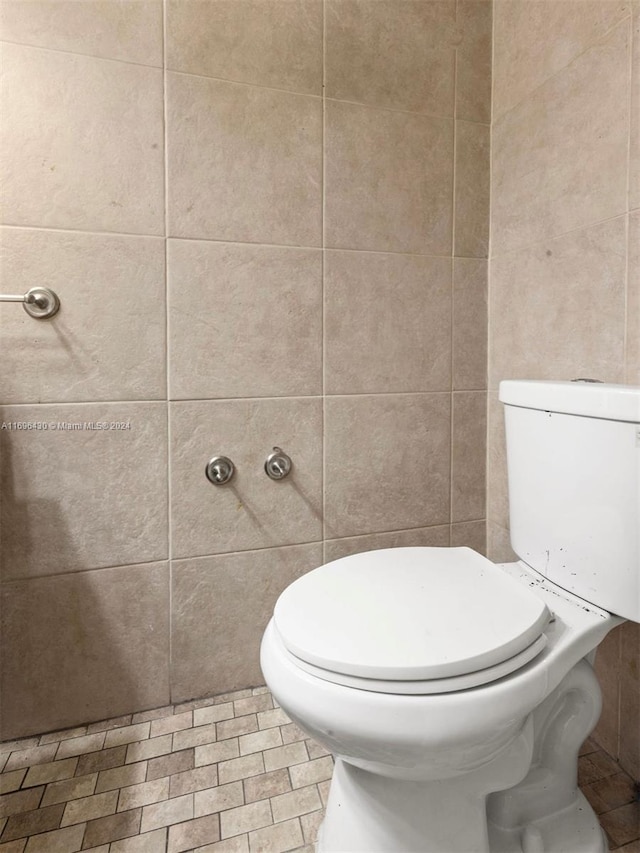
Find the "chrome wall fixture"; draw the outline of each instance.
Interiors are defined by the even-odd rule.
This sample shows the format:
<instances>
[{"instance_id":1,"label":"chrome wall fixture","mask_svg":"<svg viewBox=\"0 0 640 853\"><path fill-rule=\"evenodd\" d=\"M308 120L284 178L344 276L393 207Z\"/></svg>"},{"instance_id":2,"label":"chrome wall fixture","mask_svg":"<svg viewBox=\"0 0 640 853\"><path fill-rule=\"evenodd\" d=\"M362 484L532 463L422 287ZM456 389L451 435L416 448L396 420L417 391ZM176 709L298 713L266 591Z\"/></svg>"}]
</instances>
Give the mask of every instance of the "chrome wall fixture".
<instances>
[{"instance_id":1,"label":"chrome wall fixture","mask_svg":"<svg viewBox=\"0 0 640 853\"><path fill-rule=\"evenodd\" d=\"M56 293L50 289L45 287L33 287L25 295L0 295L0 302L21 302L26 312L32 317L39 319L45 319L54 316L58 311L60 307L60 301Z\"/></svg>"},{"instance_id":2,"label":"chrome wall fixture","mask_svg":"<svg viewBox=\"0 0 640 853\"><path fill-rule=\"evenodd\" d=\"M219 455L211 458L207 464L205 470L206 477L213 485L223 485L229 482L233 476L235 471L235 467L233 463L228 457Z\"/></svg>"},{"instance_id":3,"label":"chrome wall fixture","mask_svg":"<svg viewBox=\"0 0 640 853\"><path fill-rule=\"evenodd\" d=\"M288 476L292 468L292 460L280 447L274 447L272 452L266 459L264 467L267 474L272 480L281 480Z\"/></svg>"}]
</instances>

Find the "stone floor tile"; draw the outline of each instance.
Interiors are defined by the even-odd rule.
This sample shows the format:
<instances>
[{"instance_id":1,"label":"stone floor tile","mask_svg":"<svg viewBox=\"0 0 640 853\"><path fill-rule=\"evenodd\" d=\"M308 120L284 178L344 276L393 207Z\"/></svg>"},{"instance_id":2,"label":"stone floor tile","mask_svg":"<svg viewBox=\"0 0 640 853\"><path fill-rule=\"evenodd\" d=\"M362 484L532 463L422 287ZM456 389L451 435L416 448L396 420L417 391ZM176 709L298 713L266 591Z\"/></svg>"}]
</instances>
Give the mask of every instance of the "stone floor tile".
<instances>
[{"instance_id":1,"label":"stone floor tile","mask_svg":"<svg viewBox=\"0 0 640 853\"><path fill-rule=\"evenodd\" d=\"M307 740L308 738L307 734L294 723L289 723L280 727L284 745L287 744L303 740ZM281 709L277 709L276 710L281 711Z\"/></svg>"},{"instance_id":2,"label":"stone floor tile","mask_svg":"<svg viewBox=\"0 0 640 853\"><path fill-rule=\"evenodd\" d=\"M288 745L268 750L264 752L265 769L268 771L309 761L306 746L304 742L297 742Z\"/></svg>"},{"instance_id":3,"label":"stone floor tile","mask_svg":"<svg viewBox=\"0 0 640 853\"><path fill-rule=\"evenodd\" d=\"M282 853L293 850L304 843L303 835L299 820L295 818L290 820L250 832L249 837L250 853Z\"/></svg>"},{"instance_id":4,"label":"stone floor tile","mask_svg":"<svg viewBox=\"0 0 640 853\"><path fill-rule=\"evenodd\" d=\"M83 736L60 742L56 754L56 759L61 759L69 757L98 751L102 749L105 741L105 732L98 732L93 734Z\"/></svg>"},{"instance_id":5,"label":"stone floor tile","mask_svg":"<svg viewBox=\"0 0 640 853\"><path fill-rule=\"evenodd\" d=\"M19 749L11 752L5 765L4 772L40 764L48 763L54 760L55 755L59 747L57 742L40 746L34 746L24 749Z\"/></svg>"},{"instance_id":6,"label":"stone floor tile","mask_svg":"<svg viewBox=\"0 0 640 853\"><path fill-rule=\"evenodd\" d=\"M194 817L194 794L186 795L143 807L141 829L142 833L161 827L189 820Z\"/></svg>"},{"instance_id":7,"label":"stone floor tile","mask_svg":"<svg viewBox=\"0 0 640 853\"><path fill-rule=\"evenodd\" d=\"M220 785L213 788L200 791L194 793L194 815L197 817L234 808L244 804L244 800L243 785L241 781Z\"/></svg>"},{"instance_id":8,"label":"stone floor tile","mask_svg":"<svg viewBox=\"0 0 640 853\"><path fill-rule=\"evenodd\" d=\"M270 710L262 711L257 714L259 729L266 729L278 726L293 725L288 717L282 709L279 708Z\"/></svg>"},{"instance_id":9,"label":"stone floor tile","mask_svg":"<svg viewBox=\"0 0 640 853\"><path fill-rule=\"evenodd\" d=\"M72 800L67 803L65 809L61 822L61 826L67 826L96 819L116 813L119 792L115 790L83 798Z\"/></svg>"},{"instance_id":10,"label":"stone floor tile","mask_svg":"<svg viewBox=\"0 0 640 853\"><path fill-rule=\"evenodd\" d=\"M234 701L234 712L236 717L252 714L259 712L273 709L273 702L270 693L263 693Z\"/></svg>"},{"instance_id":11,"label":"stone floor tile","mask_svg":"<svg viewBox=\"0 0 640 853\"><path fill-rule=\"evenodd\" d=\"M93 795L98 777L98 773L94 773L48 784L45 791L41 804L43 807Z\"/></svg>"},{"instance_id":12,"label":"stone floor tile","mask_svg":"<svg viewBox=\"0 0 640 853\"><path fill-rule=\"evenodd\" d=\"M274 796L291 791L291 785L289 771L287 768L280 769L244 779L243 783L246 803L253 802L262 799L267 799Z\"/></svg>"},{"instance_id":13,"label":"stone floor tile","mask_svg":"<svg viewBox=\"0 0 640 853\"><path fill-rule=\"evenodd\" d=\"M37 765L29 768L23 787L28 787L66 779L73 777L76 772L79 759L75 757Z\"/></svg>"},{"instance_id":14,"label":"stone floor tile","mask_svg":"<svg viewBox=\"0 0 640 853\"><path fill-rule=\"evenodd\" d=\"M21 768L16 770L0 775L0 795L8 794L19 789L23 781L31 768Z\"/></svg>"},{"instance_id":15,"label":"stone floor tile","mask_svg":"<svg viewBox=\"0 0 640 853\"><path fill-rule=\"evenodd\" d=\"M44 790L44 786L40 786L5 794L0 801L0 818L4 818L16 814L36 810L40 804Z\"/></svg>"},{"instance_id":16,"label":"stone floor tile","mask_svg":"<svg viewBox=\"0 0 640 853\"><path fill-rule=\"evenodd\" d=\"M127 787L144 782L146 780L147 766L147 762L143 761L135 763L123 765L112 769L101 771L98 777L95 793Z\"/></svg>"},{"instance_id":17,"label":"stone floor tile","mask_svg":"<svg viewBox=\"0 0 640 853\"><path fill-rule=\"evenodd\" d=\"M214 704L218 704L235 701L252 695L252 690L249 688L220 694L214 697Z\"/></svg>"},{"instance_id":18,"label":"stone floor tile","mask_svg":"<svg viewBox=\"0 0 640 853\"><path fill-rule=\"evenodd\" d=\"M131 724L156 720L164 717L173 715L173 706L165 706L160 708L144 711L133 714Z\"/></svg>"},{"instance_id":19,"label":"stone floor tile","mask_svg":"<svg viewBox=\"0 0 640 853\"><path fill-rule=\"evenodd\" d=\"M270 692L269 688L265 685L261 685L256 687L252 688L251 693L252 691L252 695L259 695L263 693L270 693Z\"/></svg>"},{"instance_id":20,"label":"stone floor tile","mask_svg":"<svg viewBox=\"0 0 640 853\"><path fill-rule=\"evenodd\" d=\"M640 838L622 847L618 848L619 853L640 853Z\"/></svg>"},{"instance_id":21,"label":"stone floor tile","mask_svg":"<svg viewBox=\"0 0 640 853\"><path fill-rule=\"evenodd\" d=\"M607 811L632 802L637 798L636 787L632 779L625 772L621 772L593 783L588 787L595 793L604 806L603 811ZM588 796L586 789L583 791Z\"/></svg>"},{"instance_id":22,"label":"stone floor tile","mask_svg":"<svg viewBox=\"0 0 640 853\"><path fill-rule=\"evenodd\" d=\"M28 839L26 838L21 838L5 843L0 843L0 853L23 853Z\"/></svg>"},{"instance_id":23,"label":"stone floor tile","mask_svg":"<svg viewBox=\"0 0 640 853\"><path fill-rule=\"evenodd\" d=\"M282 745L282 737L279 728L271 728L249 734L243 735L239 737L239 747L241 756L262 751Z\"/></svg>"},{"instance_id":24,"label":"stone floor tile","mask_svg":"<svg viewBox=\"0 0 640 853\"><path fill-rule=\"evenodd\" d=\"M205 846L197 848L193 853L249 853L249 849L248 834L243 834Z\"/></svg>"},{"instance_id":25,"label":"stone floor tile","mask_svg":"<svg viewBox=\"0 0 640 853\"><path fill-rule=\"evenodd\" d=\"M59 828L65 804L58 804L36 810L15 815L9 817L3 831L0 841L4 842Z\"/></svg>"},{"instance_id":26,"label":"stone floor tile","mask_svg":"<svg viewBox=\"0 0 640 853\"><path fill-rule=\"evenodd\" d=\"M300 820L303 832L304 840L305 844L313 844L317 841L318 831L324 817L324 812L320 810L315 812L310 813L300 816Z\"/></svg>"},{"instance_id":27,"label":"stone floor tile","mask_svg":"<svg viewBox=\"0 0 640 853\"><path fill-rule=\"evenodd\" d=\"M120 789L118 802L117 811L125 811L155 803L168 799L169 793L169 777L162 777L153 781L145 782Z\"/></svg>"},{"instance_id":28,"label":"stone floor tile","mask_svg":"<svg viewBox=\"0 0 640 853\"><path fill-rule=\"evenodd\" d=\"M331 754L325 748L316 742L311 739L307 738L306 743L308 753L310 759L316 759L322 757L328 756Z\"/></svg>"},{"instance_id":29,"label":"stone floor tile","mask_svg":"<svg viewBox=\"0 0 640 853\"><path fill-rule=\"evenodd\" d=\"M324 782L318 783L317 787L322 801L323 807L327 808L326 807L329 795L331 781L329 780Z\"/></svg>"},{"instance_id":30,"label":"stone floor tile","mask_svg":"<svg viewBox=\"0 0 640 853\"><path fill-rule=\"evenodd\" d=\"M39 744L39 740L40 736L31 736L29 737L14 739L0 742L0 754L9 753L15 751L23 751L35 747Z\"/></svg>"},{"instance_id":31,"label":"stone floor tile","mask_svg":"<svg viewBox=\"0 0 640 853\"><path fill-rule=\"evenodd\" d=\"M170 781L169 797L174 797L214 787L218 785L218 770L216 764L212 764L179 773L169 777Z\"/></svg>"},{"instance_id":32,"label":"stone floor tile","mask_svg":"<svg viewBox=\"0 0 640 853\"><path fill-rule=\"evenodd\" d=\"M270 800L274 821L279 822L320 809L322 805L319 793L315 785L311 785L291 792L275 796Z\"/></svg>"},{"instance_id":33,"label":"stone floor tile","mask_svg":"<svg viewBox=\"0 0 640 853\"><path fill-rule=\"evenodd\" d=\"M220 830L222 839L241 834L270 825L273 821L269 802L264 800L224 811L220 815Z\"/></svg>"},{"instance_id":34,"label":"stone floor tile","mask_svg":"<svg viewBox=\"0 0 640 853\"><path fill-rule=\"evenodd\" d=\"M636 801L600 815L600 820L601 824L607 833L617 846L621 846L627 844L640 838L640 801Z\"/></svg>"},{"instance_id":35,"label":"stone floor tile","mask_svg":"<svg viewBox=\"0 0 640 853\"><path fill-rule=\"evenodd\" d=\"M137 835L139 833L142 813L142 807L128 812L123 812L88 822L85 832L84 847L98 846L110 841L114 841Z\"/></svg>"},{"instance_id":36,"label":"stone floor tile","mask_svg":"<svg viewBox=\"0 0 640 853\"><path fill-rule=\"evenodd\" d=\"M239 756L239 747L238 738L231 738L226 740L197 747L195 747L195 762L196 766L206 765L231 759Z\"/></svg>"},{"instance_id":37,"label":"stone floor tile","mask_svg":"<svg viewBox=\"0 0 640 853\"><path fill-rule=\"evenodd\" d=\"M251 714L246 716L237 717L217 723L218 740L222 740L257 731L258 727L257 718L256 714Z\"/></svg>"},{"instance_id":38,"label":"stone floor tile","mask_svg":"<svg viewBox=\"0 0 640 853\"><path fill-rule=\"evenodd\" d=\"M156 758L148 760L147 781L151 781L160 777L173 775L180 772L194 768L194 748L172 753Z\"/></svg>"},{"instance_id":39,"label":"stone floor tile","mask_svg":"<svg viewBox=\"0 0 640 853\"><path fill-rule=\"evenodd\" d=\"M174 713L181 713L187 711L191 711L212 705L214 701L213 696L208 698L204 698L187 701L174 706Z\"/></svg>"},{"instance_id":40,"label":"stone floor tile","mask_svg":"<svg viewBox=\"0 0 640 853\"><path fill-rule=\"evenodd\" d=\"M114 729L106 732L105 745L106 748L147 740L149 737L150 728L153 724L149 722L145 722Z\"/></svg>"},{"instance_id":41,"label":"stone floor tile","mask_svg":"<svg viewBox=\"0 0 640 853\"><path fill-rule=\"evenodd\" d=\"M303 787L327 780L331 779L333 771L333 759L328 756L294 766L290 768L291 783L294 789Z\"/></svg>"},{"instance_id":42,"label":"stone floor tile","mask_svg":"<svg viewBox=\"0 0 640 853\"><path fill-rule=\"evenodd\" d=\"M172 750L172 733L162 736L129 744L126 748L126 762L127 764L141 761L169 754Z\"/></svg>"},{"instance_id":43,"label":"stone floor tile","mask_svg":"<svg viewBox=\"0 0 640 853\"><path fill-rule=\"evenodd\" d=\"M186 822L172 825L169 830L167 853L184 853L197 847L215 842L220 840L219 814L212 814L201 817Z\"/></svg>"},{"instance_id":44,"label":"stone floor tile","mask_svg":"<svg viewBox=\"0 0 640 853\"><path fill-rule=\"evenodd\" d=\"M218 704L194 710L193 712L194 726L196 727L229 719L234 718L234 713L233 702Z\"/></svg>"},{"instance_id":45,"label":"stone floor tile","mask_svg":"<svg viewBox=\"0 0 640 853\"><path fill-rule=\"evenodd\" d=\"M150 736L155 737L175 732L181 730L190 728L193 724L193 713L189 711L151 721L151 731Z\"/></svg>"},{"instance_id":46,"label":"stone floor tile","mask_svg":"<svg viewBox=\"0 0 640 853\"><path fill-rule=\"evenodd\" d=\"M167 828L163 827L154 831L113 842L110 848L110 853L165 853L166 849L167 833Z\"/></svg>"},{"instance_id":47,"label":"stone floor tile","mask_svg":"<svg viewBox=\"0 0 640 853\"><path fill-rule=\"evenodd\" d=\"M82 853L109 853L109 844L105 844L98 847L87 848L83 848Z\"/></svg>"},{"instance_id":48,"label":"stone floor tile","mask_svg":"<svg viewBox=\"0 0 640 853\"><path fill-rule=\"evenodd\" d=\"M263 757L263 753L257 753L219 763L218 770L219 780L220 784L231 782L264 773L265 769Z\"/></svg>"},{"instance_id":49,"label":"stone floor tile","mask_svg":"<svg viewBox=\"0 0 640 853\"><path fill-rule=\"evenodd\" d=\"M87 733L87 726L80 726L78 727L51 732L41 735L39 741L40 745L44 745L50 743L65 740L83 735Z\"/></svg>"},{"instance_id":50,"label":"stone floor tile","mask_svg":"<svg viewBox=\"0 0 640 853\"><path fill-rule=\"evenodd\" d=\"M176 731L173 735L173 750L176 751L196 746L202 745L216 741L216 723L189 728L181 731Z\"/></svg>"},{"instance_id":51,"label":"stone floor tile","mask_svg":"<svg viewBox=\"0 0 640 853\"><path fill-rule=\"evenodd\" d=\"M96 722L91 724L87 727L87 733L89 734L102 731L107 731L130 726L132 723L132 714L120 716L103 721Z\"/></svg>"},{"instance_id":52,"label":"stone floor tile","mask_svg":"<svg viewBox=\"0 0 640 853\"><path fill-rule=\"evenodd\" d=\"M123 765L126 757L127 748L125 745L108 749L104 749L98 752L79 756L76 774L78 776L113 768Z\"/></svg>"},{"instance_id":53,"label":"stone floor tile","mask_svg":"<svg viewBox=\"0 0 640 853\"><path fill-rule=\"evenodd\" d=\"M85 827L86 826L82 823L76 825L32 836L28 840L27 845L25 849L25 853L76 853L81 850Z\"/></svg>"}]
</instances>

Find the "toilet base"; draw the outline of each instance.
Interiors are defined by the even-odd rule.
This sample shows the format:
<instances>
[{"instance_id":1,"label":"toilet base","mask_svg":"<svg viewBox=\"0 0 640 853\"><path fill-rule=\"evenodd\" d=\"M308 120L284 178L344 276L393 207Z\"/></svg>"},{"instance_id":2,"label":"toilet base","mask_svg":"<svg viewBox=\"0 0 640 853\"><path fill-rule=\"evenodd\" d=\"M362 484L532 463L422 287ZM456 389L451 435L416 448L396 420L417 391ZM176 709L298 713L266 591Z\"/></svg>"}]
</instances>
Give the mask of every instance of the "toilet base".
<instances>
[{"instance_id":1,"label":"toilet base","mask_svg":"<svg viewBox=\"0 0 640 853\"><path fill-rule=\"evenodd\" d=\"M388 780L346 764L337 759L326 816L319 830L316 853L608 853L608 842L595 814L583 794L579 790L573 805L553 815L534 821L523 828L505 829L486 822L484 798L474 796L471 791L452 790L457 781L417 784L396 781L390 788ZM377 795L384 792L384 800Z\"/></svg>"}]
</instances>

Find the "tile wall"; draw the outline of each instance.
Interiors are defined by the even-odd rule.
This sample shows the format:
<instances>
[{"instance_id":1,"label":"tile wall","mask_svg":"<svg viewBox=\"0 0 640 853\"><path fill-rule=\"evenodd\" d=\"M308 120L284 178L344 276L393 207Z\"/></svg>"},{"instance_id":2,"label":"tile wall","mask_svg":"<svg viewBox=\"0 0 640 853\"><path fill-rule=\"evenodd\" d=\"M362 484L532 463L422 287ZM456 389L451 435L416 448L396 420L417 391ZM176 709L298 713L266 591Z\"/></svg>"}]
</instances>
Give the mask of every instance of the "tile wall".
<instances>
[{"instance_id":1,"label":"tile wall","mask_svg":"<svg viewBox=\"0 0 640 853\"><path fill-rule=\"evenodd\" d=\"M623 0L543 0L494 0L490 297L489 308L488 549L493 559L510 559L502 413L496 397L501 378L595 378L611 382L640 383L640 4ZM640 778L640 626L627 624L612 633L602 646L597 665L604 692L604 712L594 737L636 778Z\"/></svg>"},{"instance_id":2,"label":"tile wall","mask_svg":"<svg viewBox=\"0 0 640 853\"><path fill-rule=\"evenodd\" d=\"M2 738L17 737L259 684L258 642L278 593L294 578L328 559L373 547L409 544L485 546L486 261L488 236L491 7L483 0L187 0L81 3L64 0L2 0L2 291L20 293L39 283L57 290L63 307L52 321L33 321L16 304L2 307L1 431ZM214 488L204 477L205 463L217 452L233 458L238 474L227 487ZM294 459L293 475L282 483L268 480L261 467L275 444ZM120 429L89 429L103 423L125 425Z\"/></svg>"}]
</instances>

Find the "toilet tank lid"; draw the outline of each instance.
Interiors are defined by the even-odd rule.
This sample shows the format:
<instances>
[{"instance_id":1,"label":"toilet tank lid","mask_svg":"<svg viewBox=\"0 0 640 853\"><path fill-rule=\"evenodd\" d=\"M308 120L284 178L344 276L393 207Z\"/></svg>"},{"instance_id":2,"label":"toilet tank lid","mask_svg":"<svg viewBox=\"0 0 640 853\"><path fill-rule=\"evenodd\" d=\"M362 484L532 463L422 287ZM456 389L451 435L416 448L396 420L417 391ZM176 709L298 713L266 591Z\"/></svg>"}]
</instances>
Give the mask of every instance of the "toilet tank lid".
<instances>
[{"instance_id":1,"label":"toilet tank lid","mask_svg":"<svg viewBox=\"0 0 640 853\"><path fill-rule=\"evenodd\" d=\"M568 381L502 380L499 387L499 400L507 405L532 409L611 420L640 423L640 386L602 383L582 380Z\"/></svg>"}]
</instances>

